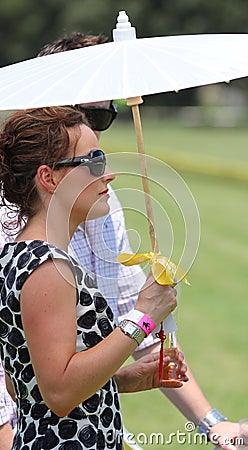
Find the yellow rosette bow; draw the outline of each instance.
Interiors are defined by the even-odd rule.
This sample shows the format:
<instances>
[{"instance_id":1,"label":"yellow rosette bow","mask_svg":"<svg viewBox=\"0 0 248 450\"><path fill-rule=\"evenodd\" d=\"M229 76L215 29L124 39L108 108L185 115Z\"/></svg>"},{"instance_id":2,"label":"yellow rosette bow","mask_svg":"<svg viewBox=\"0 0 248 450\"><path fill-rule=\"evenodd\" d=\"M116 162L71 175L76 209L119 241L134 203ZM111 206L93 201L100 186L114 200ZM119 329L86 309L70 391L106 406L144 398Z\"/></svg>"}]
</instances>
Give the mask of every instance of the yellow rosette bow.
<instances>
[{"instance_id":1,"label":"yellow rosette bow","mask_svg":"<svg viewBox=\"0 0 248 450\"><path fill-rule=\"evenodd\" d=\"M124 253L117 256L117 261L126 266L136 265L141 264L148 261L151 266L153 276L157 282L161 285L171 285L181 281L188 285L190 285L183 270L169 259L157 253L150 252L148 253L132 254Z\"/></svg>"}]
</instances>

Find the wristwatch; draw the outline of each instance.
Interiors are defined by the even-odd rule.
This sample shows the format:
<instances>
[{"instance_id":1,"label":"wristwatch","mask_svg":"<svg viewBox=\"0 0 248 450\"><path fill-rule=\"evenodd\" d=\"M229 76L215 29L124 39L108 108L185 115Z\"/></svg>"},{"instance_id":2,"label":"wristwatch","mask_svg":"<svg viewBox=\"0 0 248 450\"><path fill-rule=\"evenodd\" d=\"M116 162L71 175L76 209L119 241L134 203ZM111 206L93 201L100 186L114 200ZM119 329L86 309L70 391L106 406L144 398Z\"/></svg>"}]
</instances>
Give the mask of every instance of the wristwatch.
<instances>
[{"instance_id":1,"label":"wristwatch","mask_svg":"<svg viewBox=\"0 0 248 450\"><path fill-rule=\"evenodd\" d=\"M119 325L119 327L123 333L127 335L131 338L133 339L140 345L143 340L146 336L146 334L144 330L143 330L136 324L131 321L127 320L122 320Z\"/></svg>"},{"instance_id":2,"label":"wristwatch","mask_svg":"<svg viewBox=\"0 0 248 450\"><path fill-rule=\"evenodd\" d=\"M210 411L207 414L197 425L198 430L202 433L208 435L209 432L213 426L222 421L226 421L227 419L226 417L221 414L218 410L214 408Z\"/></svg>"}]
</instances>

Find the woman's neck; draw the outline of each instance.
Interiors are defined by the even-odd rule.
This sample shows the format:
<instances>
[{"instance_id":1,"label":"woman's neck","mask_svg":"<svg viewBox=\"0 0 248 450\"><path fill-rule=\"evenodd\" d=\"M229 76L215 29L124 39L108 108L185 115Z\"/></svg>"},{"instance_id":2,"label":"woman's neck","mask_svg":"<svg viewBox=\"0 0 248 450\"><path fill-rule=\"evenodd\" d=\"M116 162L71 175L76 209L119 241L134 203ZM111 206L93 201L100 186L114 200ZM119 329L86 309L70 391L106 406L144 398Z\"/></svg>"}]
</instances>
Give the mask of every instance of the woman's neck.
<instances>
[{"instance_id":1,"label":"woman's neck","mask_svg":"<svg viewBox=\"0 0 248 450\"><path fill-rule=\"evenodd\" d=\"M50 243L63 250L67 251L70 240L70 236L66 233L66 229L63 225L59 220L53 220L49 219L49 225L48 227L47 219L42 216L42 214L39 214L34 217L28 220L26 225L17 237L16 241L31 240L42 240Z\"/></svg>"}]
</instances>

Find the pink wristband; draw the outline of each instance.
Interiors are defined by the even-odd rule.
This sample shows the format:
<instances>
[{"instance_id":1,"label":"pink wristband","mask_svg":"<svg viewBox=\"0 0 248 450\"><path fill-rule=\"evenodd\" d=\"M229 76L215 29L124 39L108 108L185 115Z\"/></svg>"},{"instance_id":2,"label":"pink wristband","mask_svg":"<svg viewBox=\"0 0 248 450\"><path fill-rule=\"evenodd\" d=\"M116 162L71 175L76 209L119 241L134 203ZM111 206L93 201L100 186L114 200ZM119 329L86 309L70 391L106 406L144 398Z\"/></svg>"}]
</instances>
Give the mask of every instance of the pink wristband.
<instances>
[{"instance_id":1,"label":"pink wristband","mask_svg":"<svg viewBox=\"0 0 248 450\"><path fill-rule=\"evenodd\" d=\"M156 327L155 323L152 320L149 316L145 315L143 315L143 316L139 321L137 324L144 332L145 330L146 335L148 336Z\"/></svg>"},{"instance_id":2,"label":"pink wristband","mask_svg":"<svg viewBox=\"0 0 248 450\"><path fill-rule=\"evenodd\" d=\"M139 326L146 334L147 337L156 327L156 325L150 317L135 309L132 309L126 316L125 314L125 319L129 320L133 322Z\"/></svg>"}]
</instances>

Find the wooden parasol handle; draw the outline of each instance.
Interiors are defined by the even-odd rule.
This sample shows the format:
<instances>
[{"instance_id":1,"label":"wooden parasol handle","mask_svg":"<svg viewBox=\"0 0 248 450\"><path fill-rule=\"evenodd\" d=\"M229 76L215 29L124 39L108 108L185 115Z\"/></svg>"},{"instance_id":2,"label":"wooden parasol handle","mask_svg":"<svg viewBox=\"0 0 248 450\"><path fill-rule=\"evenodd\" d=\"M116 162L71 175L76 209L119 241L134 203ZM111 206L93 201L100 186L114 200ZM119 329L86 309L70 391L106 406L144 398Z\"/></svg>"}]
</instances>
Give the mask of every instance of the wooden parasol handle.
<instances>
[{"instance_id":1,"label":"wooden parasol handle","mask_svg":"<svg viewBox=\"0 0 248 450\"><path fill-rule=\"evenodd\" d=\"M153 211L152 206L149 183L147 172L146 161L144 147L144 143L141 122L139 108L139 104L143 103L143 99L139 96L126 99L127 105L131 107L136 135L138 151L140 159L141 172L142 178L143 189L145 196L145 201L147 216L150 237L153 253L159 253L159 249L155 231ZM159 378L164 387L178 387L183 384L177 379L175 371L176 367L175 363L171 362L170 369L166 375L164 380L162 380L163 364L163 348L165 337L163 330L163 323L161 323L160 334L161 345L160 352L159 374ZM174 352L173 344L176 348L176 339L175 332L169 334L169 345Z\"/></svg>"},{"instance_id":2,"label":"wooden parasol handle","mask_svg":"<svg viewBox=\"0 0 248 450\"><path fill-rule=\"evenodd\" d=\"M153 212L150 191L149 182L147 172L143 136L141 122L139 108L139 104L143 103L142 97L133 97L126 100L128 106L131 106L133 117L134 124L136 135L138 149L140 160L141 172L142 178L143 190L145 194L145 201L147 216L149 231L150 238L153 252L158 254L159 250L155 230Z\"/></svg>"}]
</instances>

